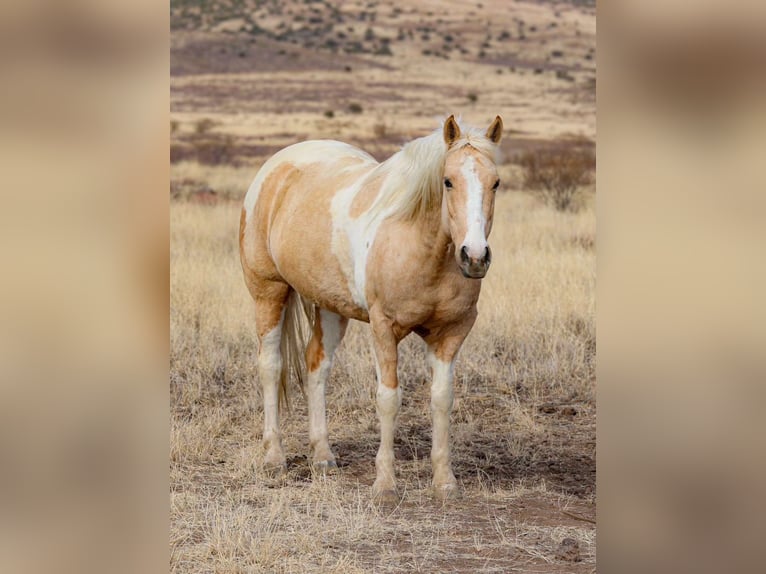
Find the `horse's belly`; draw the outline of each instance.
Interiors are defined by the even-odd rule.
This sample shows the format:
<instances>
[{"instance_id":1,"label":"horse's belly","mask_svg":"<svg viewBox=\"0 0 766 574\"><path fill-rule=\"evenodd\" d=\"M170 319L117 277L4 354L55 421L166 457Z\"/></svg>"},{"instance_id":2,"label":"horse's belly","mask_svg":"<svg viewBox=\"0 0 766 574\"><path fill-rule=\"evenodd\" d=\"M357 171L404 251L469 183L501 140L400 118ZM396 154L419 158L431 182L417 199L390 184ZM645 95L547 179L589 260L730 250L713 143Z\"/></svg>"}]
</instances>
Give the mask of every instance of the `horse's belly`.
<instances>
[{"instance_id":1,"label":"horse's belly","mask_svg":"<svg viewBox=\"0 0 766 574\"><path fill-rule=\"evenodd\" d=\"M367 309L357 292L349 248L333 226L331 211L331 201L335 190L328 186L323 189L321 178L301 178L287 191L272 222L269 239L269 249L271 257L284 280L303 296L321 307L348 317L364 321L369 321Z\"/></svg>"}]
</instances>

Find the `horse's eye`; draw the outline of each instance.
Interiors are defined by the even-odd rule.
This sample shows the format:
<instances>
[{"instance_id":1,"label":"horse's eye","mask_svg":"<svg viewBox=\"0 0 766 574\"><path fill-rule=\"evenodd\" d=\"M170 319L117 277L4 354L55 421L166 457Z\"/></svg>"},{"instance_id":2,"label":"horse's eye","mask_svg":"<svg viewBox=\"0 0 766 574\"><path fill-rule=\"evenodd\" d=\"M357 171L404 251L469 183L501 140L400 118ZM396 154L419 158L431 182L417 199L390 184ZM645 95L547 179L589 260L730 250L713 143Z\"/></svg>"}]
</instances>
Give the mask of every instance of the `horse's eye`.
<instances>
[{"instance_id":1,"label":"horse's eye","mask_svg":"<svg viewBox=\"0 0 766 574\"><path fill-rule=\"evenodd\" d=\"M492 187L492 190L497 190L500 184L500 181L498 180L496 180Z\"/></svg>"},{"instance_id":2,"label":"horse's eye","mask_svg":"<svg viewBox=\"0 0 766 574\"><path fill-rule=\"evenodd\" d=\"M453 188L451 180L449 178L445 178L444 182L444 186L449 189Z\"/></svg>"}]
</instances>

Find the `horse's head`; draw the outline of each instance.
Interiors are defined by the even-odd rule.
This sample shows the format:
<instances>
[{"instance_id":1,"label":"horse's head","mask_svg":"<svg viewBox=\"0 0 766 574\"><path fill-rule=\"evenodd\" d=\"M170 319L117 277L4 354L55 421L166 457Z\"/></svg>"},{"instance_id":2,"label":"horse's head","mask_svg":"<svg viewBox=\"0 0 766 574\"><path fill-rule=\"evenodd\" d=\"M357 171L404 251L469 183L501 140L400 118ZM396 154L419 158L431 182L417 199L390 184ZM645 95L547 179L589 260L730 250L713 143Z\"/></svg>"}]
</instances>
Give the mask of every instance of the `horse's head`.
<instances>
[{"instance_id":1,"label":"horse's head","mask_svg":"<svg viewBox=\"0 0 766 574\"><path fill-rule=\"evenodd\" d=\"M464 277L480 279L486 275L491 261L491 253L487 240L492 227L495 195L499 182L494 156L478 149L481 145L471 146L471 137L461 140L461 131L454 117L450 116L444 124L444 139L448 147L444 168L442 211L442 221L455 246L455 257L459 268ZM502 120L498 115L487 130L485 136L495 146L500 142L503 127Z\"/></svg>"}]
</instances>

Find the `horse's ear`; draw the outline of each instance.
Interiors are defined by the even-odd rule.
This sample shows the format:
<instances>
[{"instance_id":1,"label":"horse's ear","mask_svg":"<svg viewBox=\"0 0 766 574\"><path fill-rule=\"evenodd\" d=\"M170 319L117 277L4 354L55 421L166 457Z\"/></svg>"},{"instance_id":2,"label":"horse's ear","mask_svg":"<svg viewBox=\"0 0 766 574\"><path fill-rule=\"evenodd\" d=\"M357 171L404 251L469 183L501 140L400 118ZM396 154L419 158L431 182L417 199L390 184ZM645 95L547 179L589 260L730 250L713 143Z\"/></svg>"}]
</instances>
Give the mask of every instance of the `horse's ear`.
<instances>
[{"instance_id":1,"label":"horse's ear","mask_svg":"<svg viewBox=\"0 0 766 574\"><path fill-rule=\"evenodd\" d=\"M460 129L453 115L449 115L451 116L445 121L443 131L444 140L448 147L452 145L456 141L459 139L461 134Z\"/></svg>"},{"instance_id":2,"label":"horse's ear","mask_svg":"<svg viewBox=\"0 0 766 574\"><path fill-rule=\"evenodd\" d=\"M498 144L502 136L503 127L503 123L502 118L498 115L489 127L486 133L486 137L492 141L493 143Z\"/></svg>"}]
</instances>

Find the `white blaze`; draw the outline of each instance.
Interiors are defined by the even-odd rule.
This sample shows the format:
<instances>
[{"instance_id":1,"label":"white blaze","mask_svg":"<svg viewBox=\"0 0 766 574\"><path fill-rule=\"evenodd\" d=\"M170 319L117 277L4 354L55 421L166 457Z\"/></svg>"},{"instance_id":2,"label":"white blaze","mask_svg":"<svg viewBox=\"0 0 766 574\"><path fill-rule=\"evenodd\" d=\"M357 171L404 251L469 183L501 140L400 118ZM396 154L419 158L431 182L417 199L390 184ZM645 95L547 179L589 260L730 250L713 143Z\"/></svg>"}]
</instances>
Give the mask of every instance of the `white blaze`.
<instances>
[{"instance_id":1,"label":"white blaze","mask_svg":"<svg viewBox=\"0 0 766 574\"><path fill-rule=\"evenodd\" d=\"M476 259L482 258L488 245L486 238L486 222L483 212L483 195L484 191L477 173L474 158L469 156L464 162L461 168L461 173L466 183L466 219L467 231L463 243L470 257Z\"/></svg>"}]
</instances>

